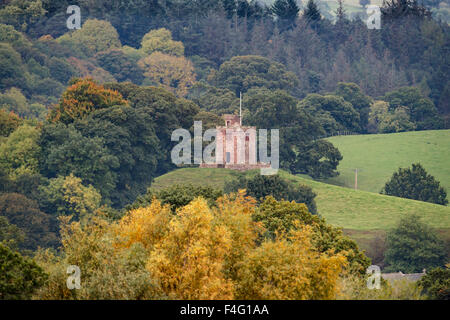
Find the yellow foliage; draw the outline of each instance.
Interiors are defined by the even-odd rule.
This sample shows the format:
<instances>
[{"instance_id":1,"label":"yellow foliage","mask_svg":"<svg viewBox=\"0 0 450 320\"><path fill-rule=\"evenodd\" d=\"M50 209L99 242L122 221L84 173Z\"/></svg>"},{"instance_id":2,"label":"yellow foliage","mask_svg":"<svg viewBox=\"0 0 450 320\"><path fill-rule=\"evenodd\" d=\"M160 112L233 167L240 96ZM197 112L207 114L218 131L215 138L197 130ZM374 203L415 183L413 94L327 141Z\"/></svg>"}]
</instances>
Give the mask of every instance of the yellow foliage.
<instances>
[{"instance_id":1,"label":"yellow foliage","mask_svg":"<svg viewBox=\"0 0 450 320\"><path fill-rule=\"evenodd\" d=\"M147 268L154 277L158 280L163 291L169 298L178 299L233 299L233 283L229 280L225 279L222 270L226 254L230 251L232 242L230 233L225 226L215 224L213 220L214 216L204 199L198 198L179 210L176 217L172 219L169 225L169 230L161 242L155 245L155 249L150 255Z\"/></svg>"},{"instance_id":2,"label":"yellow foliage","mask_svg":"<svg viewBox=\"0 0 450 320\"><path fill-rule=\"evenodd\" d=\"M264 228L261 223L257 223L252 220L252 215L255 210L256 200L250 197L245 197L245 190L239 190L238 194L230 195L226 195L216 201L217 206L214 210L215 222L216 224L225 226L231 233L232 247L228 253L225 260L224 271L225 275L229 278L235 280L237 271L241 262L255 247L258 236L263 233Z\"/></svg>"},{"instance_id":3,"label":"yellow foliage","mask_svg":"<svg viewBox=\"0 0 450 320\"><path fill-rule=\"evenodd\" d=\"M144 75L151 81L154 83L158 83L165 88L173 92L177 95L182 97L187 95L188 90L195 82L195 77L194 68L191 62L187 58L173 56L156 51L150 55L140 60L138 64L144 71Z\"/></svg>"},{"instance_id":4,"label":"yellow foliage","mask_svg":"<svg viewBox=\"0 0 450 320\"><path fill-rule=\"evenodd\" d=\"M298 227L288 235L278 236L276 241L266 240L246 257L239 271L236 292L236 299L294 299L298 300L309 299L334 299L338 291L337 282L341 271L346 262L346 258L341 255L326 254L317 252L311 243L312 230L309 225L302 228Z\"/></svg>"},{"instance_id":5,"label":"yellow foliage","mask_svg":"<svg viewBox=\"0 0 450 320\"><path fill-rule=\"evenodd\" d=\"M121 219L116 227L116 235L120 238L117 242L117 246L122 247L129 247L134 243L139 242L143 244L145 248L152 249L154 244L160 242L168 230L169 222L172 217L169 205L163 206L158 200L154 199L149 207L140 208L130 211L126 216Z\"/></svg>"},{"instance_id":6,"label":"yellow foliage","mask_svg":"<svg viewBox=\"0 0 450 320\"><path fill-rule=\"evenodd\" d=\"M150 54L156 51L174 56L184 56L184 46L182 42L178 41L173 41L171 31L164 28L159 28L161 29L152 30L147 33L143 38L141 42L141 50L146 54Z\"/></svg>"}]
</instances>

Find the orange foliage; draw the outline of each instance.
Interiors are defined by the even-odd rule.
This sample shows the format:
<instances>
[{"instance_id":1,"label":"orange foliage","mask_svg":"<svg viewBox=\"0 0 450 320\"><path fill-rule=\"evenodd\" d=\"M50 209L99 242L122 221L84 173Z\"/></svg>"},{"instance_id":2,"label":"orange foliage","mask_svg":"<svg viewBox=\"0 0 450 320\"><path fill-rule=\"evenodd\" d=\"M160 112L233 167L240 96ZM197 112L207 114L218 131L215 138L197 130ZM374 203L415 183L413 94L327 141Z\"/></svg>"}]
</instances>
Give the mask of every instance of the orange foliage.
<instances>
[{"instance_id":1,"label":"orange foliage","mask_svg":"<svg viewBox=\"0 0 450 320\"><path fill-rule=\"evenodd\" d=\"M106 89L101 85L97 84L94 80L87 78L85 79L76 79L73 84L69 86L63 94L58 105L55 106L50 112L47 119L51 122L62 122L66 124L73 122L74 120L82 118L97 109L107 108L116 105L123 105L128 102L116 91Z\"/></svg>"}]
</instances>

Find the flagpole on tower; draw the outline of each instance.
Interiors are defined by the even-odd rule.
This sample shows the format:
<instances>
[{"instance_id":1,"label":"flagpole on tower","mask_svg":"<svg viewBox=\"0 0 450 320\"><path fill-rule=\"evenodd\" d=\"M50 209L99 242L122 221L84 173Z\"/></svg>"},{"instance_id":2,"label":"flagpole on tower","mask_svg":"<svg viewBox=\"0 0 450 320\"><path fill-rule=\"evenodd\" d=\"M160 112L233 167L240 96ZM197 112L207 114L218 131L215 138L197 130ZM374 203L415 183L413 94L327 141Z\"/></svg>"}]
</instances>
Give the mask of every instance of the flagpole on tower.
<instances>
[{"instance_id":1,"label":"flagpole on tower","mask_svg":"<svg viewBox=\"0 0 450 320\"><path fill-rule=\"evenodd\" d=\"M242 94L240 91L240 126L242 126Z\"/></svg>"}]
</instances>

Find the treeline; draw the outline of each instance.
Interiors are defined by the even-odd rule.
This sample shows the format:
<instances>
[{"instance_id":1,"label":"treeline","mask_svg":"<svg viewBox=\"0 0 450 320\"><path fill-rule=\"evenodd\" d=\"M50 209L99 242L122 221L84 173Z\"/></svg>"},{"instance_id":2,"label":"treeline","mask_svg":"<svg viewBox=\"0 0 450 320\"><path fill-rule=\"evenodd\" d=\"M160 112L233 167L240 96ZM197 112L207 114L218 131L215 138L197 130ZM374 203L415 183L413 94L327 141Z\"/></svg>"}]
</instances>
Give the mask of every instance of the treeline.
<instances>
[{"instance_id":1,"label":"treeline","mask_svg":"<svg viewBox=\"0 0 450 320\"><path fill-rule=\"evenodd\" d=\"M334 91L339 81L357 83L366 94L376 98L401 86L417 86L426 96L431 98L440 113L445 115L449 113L448 51L449 35L448 25L432 20L429 11L414 1L403 0L388 2L382 10L382 29L369 31L364 21L358 19L350 21L343 11L334 24L321 16L320 11L313 2L306 4L304 10L294 7L295 1L279 0L271 8L256 2L217 0L189 2L181 1L75 1L81 8L83 22L94 17L109 21L117 31L121 44L139 49L143 37L149 30L163 27L171 31L176 41L182 41L185 47L185 55L195 63L207 64L216 69L224 62L235 56L250 55L259 55L281 63L297 75L299 82L297 86L298 97L303 97L308 93L321 93ZM4 4L0 10L0 21L13 25L18 30L24 31L34 39L48 35L57 38L68 32L65 23L68 16L65 11L69 3L64 1L11 1ZM20 14L11 14L20 6Z\"/></svg>"}]
</instances>

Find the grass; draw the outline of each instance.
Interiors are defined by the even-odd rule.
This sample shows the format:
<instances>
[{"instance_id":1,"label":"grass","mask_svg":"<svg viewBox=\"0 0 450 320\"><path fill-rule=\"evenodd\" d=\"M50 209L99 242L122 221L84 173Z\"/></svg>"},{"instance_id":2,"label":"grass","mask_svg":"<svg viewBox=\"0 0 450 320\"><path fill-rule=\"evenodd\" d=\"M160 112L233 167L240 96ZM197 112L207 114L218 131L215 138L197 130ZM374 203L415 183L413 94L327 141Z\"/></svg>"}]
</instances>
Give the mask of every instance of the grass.
<instances>
[{"instance_id":1,"label":"grass","mask_svg":"<svg viewBox=\"0 0 450 320\"><path fill-rule=\"evenodd\" d=\"M449 160L450 150L450 130L434 130L387 134L341 136L328 138L340 151L343 156L338 168L340 176L324 181L335 185L354 188L355 175L354 170L358 167L358 189L378 193L399 167L410 167L413 162L420 162L429 174L433 175L449 193L450 189L450 164Z\"/></svg>"},{"instance_id":2,"label":"grass","mask_svg":"<svg viewBox=\"0 0 450 320\"><path fill-rule=\"evenodd\" d=\"M294 182L309 185L317 194L316 200L318 211L330 224L347 229L358 230L387 230L392 228L400 218L409 214L416 213L421 216L423 221L434 228L450 230L450 207L406 199L382 195L365 191L350 189L311 180L303 177L291 175L281 170L280 175ZM160 188L175 184L190 183L198 185L210 185L218 188L222 188L226 180L236 178L240 172L227 169L217 169L183 168L168 173L155 179L151 187ZM248 172L245 174L255 174L255 172Z\"/></svg>"}]
</instances>

